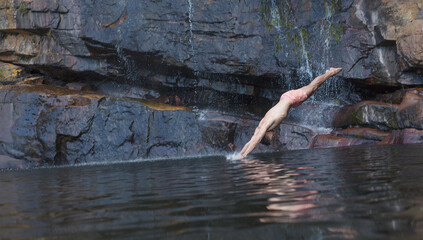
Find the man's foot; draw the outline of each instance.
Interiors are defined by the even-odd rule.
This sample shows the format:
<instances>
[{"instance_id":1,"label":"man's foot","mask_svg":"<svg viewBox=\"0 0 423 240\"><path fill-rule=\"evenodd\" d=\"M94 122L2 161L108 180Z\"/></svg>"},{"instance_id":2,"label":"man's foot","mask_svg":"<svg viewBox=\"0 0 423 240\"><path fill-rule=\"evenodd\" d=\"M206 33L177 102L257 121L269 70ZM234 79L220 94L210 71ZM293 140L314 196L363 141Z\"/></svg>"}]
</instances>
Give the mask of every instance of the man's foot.
<instances>
[{"instance_id":1,"label":"man's foot","mask_svg":"<svg viewBox=\"0 0 423 240\"><path fill-rule=\"evenodd\" d=\"M342 68L331 68L328 70L326 70L326 74L329 74L330 76L334 76L338 74L338 73L342 71Z\"/></svg>"}]
</instances>

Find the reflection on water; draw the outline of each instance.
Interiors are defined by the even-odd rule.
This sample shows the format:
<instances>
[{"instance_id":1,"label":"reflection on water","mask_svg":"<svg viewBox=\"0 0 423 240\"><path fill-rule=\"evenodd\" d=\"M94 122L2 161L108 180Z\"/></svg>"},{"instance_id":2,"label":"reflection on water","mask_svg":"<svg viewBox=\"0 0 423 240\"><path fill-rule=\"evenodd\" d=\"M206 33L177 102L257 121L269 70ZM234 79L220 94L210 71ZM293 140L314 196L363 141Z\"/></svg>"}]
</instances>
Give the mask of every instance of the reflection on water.
<instances>
[{"instance_id":1,"label":"reflection on water","mask_svg":"<svg viewBox=\"0 0 423 240\"><path fill-rule=\"evenodd\" d=\"M371 146L337 149L308 150L256 155L248 159L230 161L220 157L73 167L52 168L5 172L0 172L0 187L2 191L0 202L0 238L91 239L237 239L345 239L370 238L419 239L423 237L423 145L404 146Z\"/></svg>"}]
</instances>

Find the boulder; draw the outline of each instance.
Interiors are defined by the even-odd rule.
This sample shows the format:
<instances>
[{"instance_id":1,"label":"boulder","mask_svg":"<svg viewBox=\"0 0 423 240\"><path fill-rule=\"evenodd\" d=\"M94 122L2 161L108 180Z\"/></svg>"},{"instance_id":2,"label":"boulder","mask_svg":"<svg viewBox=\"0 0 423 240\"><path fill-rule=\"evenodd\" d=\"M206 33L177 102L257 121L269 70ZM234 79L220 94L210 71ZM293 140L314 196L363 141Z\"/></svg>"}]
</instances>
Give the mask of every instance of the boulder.
<instances>
[{"instance_id":1,"label":"boulder","mask_svg":"<svg viewBox=\"0 0 423 240\"><path fill-rule=\"evenodd\" d=\"M412 144L423 143L423 130L411 129L403 129L401 130L396 130L394 131L382 141L378 144Z\"/></svg>"},{"instance_id":2,"label":"boulder","mask_svg":"<svg viewBox=\"0 0 423 240\"><path fill-rule=\"evenodd\" d=\"M401 28L400 35L397 41L398 52L401 57L403 70L408 70L411 68L423 68L423 19L417 19L406 24Z\"/></svg>"},{"instance_id":3,"label":"boulder","mask_svg":"<svg viewBox=\"0 0 423 240\"><path fill-rule=\"evenodd\" d=\"M337 128L345 128L349 126L356 126L376 128L380 130L385 131L399 128L399 125L397 121L396 114L398 109L398 105L372 101L363 101L359 103L352 106L348 106L341 109L335 116L333 120L333 126Z\"/></svg>"},{"instance_id":4,"label":"boulder","mask_svg":"<svg viewBox=\"0 0 423 240\"><path fill-rule=\"evenodd\" d=\"M401 128L412 128L423 129L423 94L415 94L420 91L415 90L416 93L408 92L403 99L403 100L399 106L397 114L398 122Z\"/></svg>"}]
</instances>

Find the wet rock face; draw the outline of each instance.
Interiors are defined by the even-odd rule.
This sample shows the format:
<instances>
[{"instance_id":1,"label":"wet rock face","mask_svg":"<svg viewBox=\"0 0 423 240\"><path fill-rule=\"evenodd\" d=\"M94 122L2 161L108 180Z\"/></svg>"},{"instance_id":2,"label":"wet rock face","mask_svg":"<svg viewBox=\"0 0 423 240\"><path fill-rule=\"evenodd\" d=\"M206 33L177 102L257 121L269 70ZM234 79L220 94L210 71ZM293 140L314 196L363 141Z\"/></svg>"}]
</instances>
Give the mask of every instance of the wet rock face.
<instances>
[{"instance_id":1,"label":"wet rock face","mask_svg":"<svg viewBox=\"0 0 423 240\"><path fill-rule=\"evenodd\" d=\"M363 101L355 105L343 107L338 111L333 119L333 126L337 128L344 128L351 126L370 127L384 131L390 131L398 129L409 128L423 129L422 121L423 121L423 88L411 88L409 89L397 91L391 94L384 94L379 96L378 99L385 102L369 101Z\"/></svg>"},{"instance_id":2,"label":"wet rock face","mask_svg":"<svg viewBox=\"0 0 423 240\"><path fill-rule=\"evenodd\" d=\"M84 95L74 91L43 85L38 86L6 87L1 88L2 104L2 117L1 121L3 126L1 136L2 147L1 151L17 158L36 163L71 164L81 162L122 160L140 157L152 158L159 157L182 156L197 153L207 152L207 148L200 149L194 147L197 143L198 128L193 122L195 118L194 114L185 111L181 108L169 108L170 110L163 111L151 109L140 102L120 100L90 93ZM156 108L161 109L160 105Z\"/></svg>"},{"instance_id":3,"label":"wet rock face","mask_svg":"<svg viewBox=\"0 0 423 240\"><path fill-rule=\"evenodd\" d=\"M40 84L32 81L25 81L21 84L0 87L0 159L0 168L19 168L50 164L54 165L97 162L105 162L138 159L170 158L205 155L220 155L239 151L250 139L259 121L255 119L207 111L193 112L187 108L132 98L106 96L87 90L79 91ZM395 114L397 121L407 128L390 132L384 132L367 128L352 128L323 133L302 126L284 123L272 131L272 135L256 147L255 152L278 151L300 149L347 146L366 144L387 144L420 143L422 134L420 130L408 127L419 127L421 117L415 114L414 108L420 108L420 89L415 89L408 92ZM351 118L359 125L388 128L390 122L377 114L389 113L392 119L392 105L388 104L366 102L347 108L354 117L364 112L373 114L360 118Z\"/></svg>"},{"instance_id":4,"label":"wet rock face","mask_svg":"<svg viewBox=\"0 0 423 240\"><path fill-rule=\"evenodd\" d=\"M422 5L419 0L395 1L380 0L374 1L325 1L309 0L300 2L283 0L239 1L207 1L183 0L147 1L129 0L117 1L111 0L97 1L51 0L13 1L1 0L0 5L0 60L23 65L63 79L84 78L88 79L121 78L141 84L151 83L172 84L175 74L190 78L200 75L213 83L221 76L237 76L251 86L260 86L260 79L251 77L268 77L267 81L280 84L291 79L304 81L322 72L329 66L344 67L343 77L362 81L368 84L390 85L409 84L421 84L421 74L417 70L422 68L422 56L414 50L422 46L421 29L421 18ZM241 89L232 89L232 92L247 93Z\"/></svg>"},{"instance_id":5,"label":"wet rock face","mask_svg":"<svg viewBox=\"0 0 423 240\"><path fill-rule=\"evenodd\" d=\"M69 164L99 161L117 161L141 158L149 159L194 156L205 154L226 154L240 148L248 141L259 122L256 120L210 112L198 115L186 108L128 98L109 97L88 91L77 91L45 85L22 85L0 87L0 153L0 168L13 166L22 167L43 164ZM269 145L260 144L256 152L306 148L314 135L313 131L302 127L283 124Z\"/></svg>"},{"instance_id":6,"label":"wet rock face","mask_svg":"<svg viewBox=\"0 0 423 240\"><path fill-rule=\"evenodd\" d=\"M369 101L364 101L352 106L345 107L339 111L333 120L333 126L339 128L344 128L350 126L363 126L372 127L381 130L385 130L397 129L399 128L396 116L398 105L379 102Z\"/></svg>"}]
</instances>

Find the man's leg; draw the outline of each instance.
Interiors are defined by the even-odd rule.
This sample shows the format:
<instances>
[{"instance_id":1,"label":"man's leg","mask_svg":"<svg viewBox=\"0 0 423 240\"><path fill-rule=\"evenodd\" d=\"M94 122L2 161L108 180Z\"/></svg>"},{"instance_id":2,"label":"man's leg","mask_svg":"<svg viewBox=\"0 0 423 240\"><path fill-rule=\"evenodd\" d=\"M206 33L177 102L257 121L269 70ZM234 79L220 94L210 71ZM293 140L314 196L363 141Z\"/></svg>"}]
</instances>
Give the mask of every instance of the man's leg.
<instances>
[{"instance_id":1,"label":"man's leg","mask_svg":"<svg viewBox=\"0 0 423 240\"><path fill-rule=\"evenodd\" d=\"M330 68L330 69L326 71L326 73L317 77L308 85L301 88L300 89L304 90L308 97L310 97L327 79L337 74L341 71L342 71L342 68Z\"/></svg>"}]
</instances>

